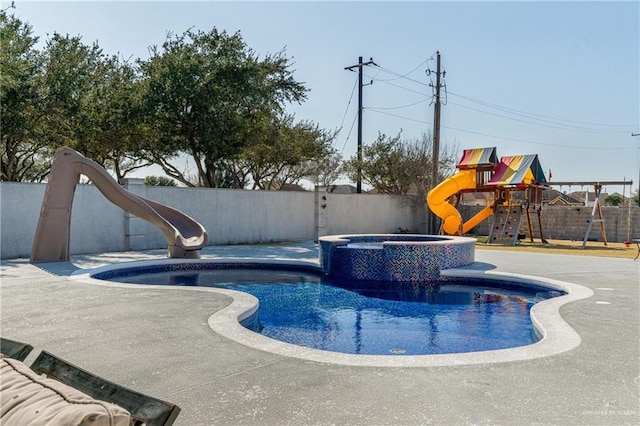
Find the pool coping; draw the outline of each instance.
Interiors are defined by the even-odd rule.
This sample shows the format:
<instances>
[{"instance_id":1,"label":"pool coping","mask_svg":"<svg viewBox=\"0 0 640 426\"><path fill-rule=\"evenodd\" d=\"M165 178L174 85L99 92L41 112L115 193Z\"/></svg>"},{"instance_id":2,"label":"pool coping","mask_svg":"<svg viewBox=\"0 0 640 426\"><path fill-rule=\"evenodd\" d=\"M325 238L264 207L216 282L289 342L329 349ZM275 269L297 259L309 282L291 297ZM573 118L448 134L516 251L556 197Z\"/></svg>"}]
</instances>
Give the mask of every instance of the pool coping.
<instances>
[{"instance_id":1,"label":"pool coping","mask_svg":"<svg viewBox=\"0 0 640 426\"><path fill-rule=\"evenodd\" d=\"M535 276L493 271L484 271L461 268L442 270L444 277L472 278L533 284L565 292L565 295L545 300L535 304L531 310L532 323L542 339L530 345L506 349L448 354L422 355L364 355L340 353L305 347L279 341L248 330L239 323L254 314L258 308L258 300L252 295L234 290L206 287L171 287L159 285L131 284L120 283L92 278L95 274L111 270L147 266L158 266L173 263L237 263L262 264L315 268L319 268L319 262L278 258L260 259L252 258L230 257L210 259L159 259L131 261L88 269L79 269L70 274L70 278L87 283L115 287L138 288L153 288L178 291L206 291L224 295L233 299L229 305L214 313L208 319L208 325L215 333L248 347L277 355L322 363L353 366L372 367L438 367L500 363L531 360L560 354L576 348L581 344L580 335L561 317L560 308L566 304L593 296L594 292L589 288L568 282Z\"/></svg>"}]
</instances>

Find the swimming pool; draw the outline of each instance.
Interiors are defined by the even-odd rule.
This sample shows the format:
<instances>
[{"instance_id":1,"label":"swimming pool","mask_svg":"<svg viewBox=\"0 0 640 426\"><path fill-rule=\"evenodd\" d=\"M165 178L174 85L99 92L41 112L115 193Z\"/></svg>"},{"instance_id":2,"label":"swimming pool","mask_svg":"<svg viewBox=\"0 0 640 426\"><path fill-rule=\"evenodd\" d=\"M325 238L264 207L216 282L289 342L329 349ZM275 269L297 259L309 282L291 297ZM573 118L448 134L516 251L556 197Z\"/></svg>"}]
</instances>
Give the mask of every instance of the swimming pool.
<instances>
[{"instance_id":1,"label":"swimming pool","mask_svg":"<svg viewBox=\"0 0 640 426\"><path fill-rule=\"evenodd\" d=\"M566 293L562 296L547 299L535 304L530 311L531 320L541 339L533 344L507 349L446 354L393 356L385 355L357 355L328 351L282 342L251 331L240 324L257 312L259 303L256 297L247 293L223 288L188 286L170 286L126 284L103 280L128 271L136 272L158 270L190 270L220 267L214 264L227 265L231 264L241 269L247 265L254 268L276 268L289 270L296 268L301 271L316 273L321 270L321 264L315 259L294 259L287 256L275 257L270 250L258 256L253 255L204 257L198 260L166 259L161 258L112 263L77 269L69 278L80 283L120 288L124 291L139 288L163 290L170 299L172 291L201 293L201 297L227 298L230 302L221 309L211 312L207 320L208 327L219 335L248 348L298 360L359 367L398 367L402 368L486 364L529 360L561 354L576 348L581 344L581 337L562 317L559 310L567 304L593 296L593 291L586 287L550 278L496 271L486 264L476 263L468 267L443 270L440 275L445 279L470 278L500 283L505 281L548 288Z\"/></svg>"},{"instance_id":2,"label":"swimming pool","mask_svg":"<svg viewBox=\"0 0 640 426\"><path fill-rule=\"evenodd\" d=\"M485 279L452 277L438 282L418 283L325 279L316 268L306 266L235 263L185 263L168 265L128 268L100 273L93 277L133 284L191 287L196 286L235 290L253 295L259 300L259 308L241 321L244 327L273 339L299 346L353 355L427 355L499 350L532 344L540 340L541 335L531 320L530 310L538 302L566 294L556 289L504 280L498 282Z\"/></svg>"}]
</instances>

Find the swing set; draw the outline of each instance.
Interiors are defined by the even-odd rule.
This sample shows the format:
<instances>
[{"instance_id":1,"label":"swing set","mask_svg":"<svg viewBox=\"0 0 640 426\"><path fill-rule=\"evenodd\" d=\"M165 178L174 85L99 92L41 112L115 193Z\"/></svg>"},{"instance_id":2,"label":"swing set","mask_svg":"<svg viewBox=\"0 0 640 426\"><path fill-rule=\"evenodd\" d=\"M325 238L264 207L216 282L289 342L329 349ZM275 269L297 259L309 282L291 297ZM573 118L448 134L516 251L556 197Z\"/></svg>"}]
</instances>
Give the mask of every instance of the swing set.
<instances>
[{"instance_id":1,"label":"swing set","mask_svg":"<svg viewBox=\"0 0 640 426\"><path fill-rule=\"evenodd\" d=\"M633 182L632 180L625 180L621 181L603 181L569 182L547 182L546 185L551 186L593 186L594 188L595 198L592 210L589 218L582 245L582 248L585 248L589 236L592 229L593 223L599 223L600 225L601 234L604 245L607 246L607 240L604 219L602 214L600 198L601 198L603 187L609 185L632 186ZM630 242L631 222L631 197L629 197L628 202L629 205L627 223L627 239L624 243ZM585 198L585 206L588 200ZM596 214L599 216L595 219Z\"/></svg>"}]
</instances>

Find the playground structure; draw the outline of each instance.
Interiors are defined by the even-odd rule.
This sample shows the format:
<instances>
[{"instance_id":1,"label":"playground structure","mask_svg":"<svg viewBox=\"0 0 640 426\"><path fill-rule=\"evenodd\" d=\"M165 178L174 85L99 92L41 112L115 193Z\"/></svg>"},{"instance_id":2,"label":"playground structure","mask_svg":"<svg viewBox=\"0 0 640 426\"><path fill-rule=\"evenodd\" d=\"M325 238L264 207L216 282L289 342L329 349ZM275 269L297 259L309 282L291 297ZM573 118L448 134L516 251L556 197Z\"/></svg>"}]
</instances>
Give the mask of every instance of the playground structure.
<instances>
[{"instance_id":1,"label":"playground structure","mask_svg":"<svg viewBox=\"0 0 640 426\"><path fill-rule=\"evenodd\" d=\"M540 241L546 243L543 233L541 214L543 202L543 190L551 186L594 186L595 199L592 211L588 220L582 246L585 247L594 223L599 223L603 243L607 246L607 240L600 200L603 187L607 185L631 186L633 181L548 182L540 165L537 155L527 155L505 156L498 161L495 147L468 149L464 150L462 157L457 166L459 172L444 180L427 194L426 201L431 211L442 219L441 232L451 235L463 235L489 217L494 216L488 239L488 243L517 244L523 214L527 217L528 232L531 242L535 242L531 214L536 213ZM465 222L457 209L464 193L488 193L486 207ZM629 211L627 242L630 241L630 209ZM453 204L448 201L455 196Z\"/></svg>"},{"instance_id":2,"label":"playground structure","mask_svg":"<svg viewBox=\"0 0 640 426\"><path fill-rule=\"evenodd\" d=\"M173 208L138 196L122 188L114 178L110 176L102 166L68 147L61 147L55 154L45 193L31 252L31 262L52 262L69 260L70 225L72 204L75 190L81 174L87 176L104 196L115 205L159 228L168 243L168 256L180 258L198 258L200 249L207 243L207 233L202 225L188 216Z\"/></svg>"},{"instance_id":3,"label":"playground structure","mask_svg":"<svg viewBox=\"0 0 640 426\"><path fill-rule=\"evenodd\" d=\"M427 194L426 200L429 208L434 214L442 219L441 232L451 235L463 235L489 217L494 216L494 222L490 232L488 242L507 244L515 244L518 239L522 216L526 215L530 239L534 240L531 213L536 213L538 220L539 239L545 243L540 216L543 200L542 193L548 182L541 167L537 155L525 155L505 156L498 161L495 147L483 148L465 149L461 159L457 165L458 173L446 179ZM470 219L463 221L461 214L457 209L464 193L487 193L487 206ZM452 197L456 197L454 203L448 202Z\"/></svg>"}]
</instances>

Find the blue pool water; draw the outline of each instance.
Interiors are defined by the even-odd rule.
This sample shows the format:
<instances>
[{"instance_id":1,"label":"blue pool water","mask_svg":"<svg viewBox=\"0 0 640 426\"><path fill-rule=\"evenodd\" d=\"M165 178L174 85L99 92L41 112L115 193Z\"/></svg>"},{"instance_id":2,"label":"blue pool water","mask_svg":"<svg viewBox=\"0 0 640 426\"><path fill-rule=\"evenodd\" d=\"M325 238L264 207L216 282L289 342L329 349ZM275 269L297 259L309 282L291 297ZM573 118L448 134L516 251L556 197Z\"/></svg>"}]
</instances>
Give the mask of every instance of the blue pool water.
<instances>
[{"instance_id":1,"label":"blue pool water","mask_svg":"<svg viewBox=\"0 0 640 426\"><path fill-rule=\"evenodd\" d=\"M502 349L531 344L538 340L530 319L529 311L536 302L562 294L543 288L510 284L497 289L491 281L482 282L454 280L431 284L363 282L326 282L316 274L303 271L293 271L250 269L215 269L207 270L152 272L104 276L115 281L143 284L220 287L246 292L258 298L260 305L256 314L244 322L245 327L277 340L324 350L354 354L395 355L415 355L453 353Z\"/></svg>"}]
</instances>

